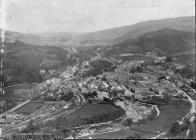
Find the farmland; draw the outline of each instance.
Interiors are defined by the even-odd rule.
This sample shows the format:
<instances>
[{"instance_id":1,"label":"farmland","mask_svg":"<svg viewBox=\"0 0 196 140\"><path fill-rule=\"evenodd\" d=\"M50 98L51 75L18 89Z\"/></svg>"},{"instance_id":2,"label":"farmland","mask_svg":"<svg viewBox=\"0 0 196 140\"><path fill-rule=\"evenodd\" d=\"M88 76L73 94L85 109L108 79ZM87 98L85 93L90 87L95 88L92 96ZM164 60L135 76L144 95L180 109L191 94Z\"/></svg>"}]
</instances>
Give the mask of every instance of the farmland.
<instances>
[{"instance_id":1,"label":"farmland","mask_svg":"<svg viewBox=\"0 0 196 140\"><path fill-rule=\"evenodd\" d=\"M85 105L79 110L75 112L72 116L73 117L80 116L82 118L89 118L97 116L104 114L107 114L112 113L121 109L114 106L115 105L105 104L87 104Z\"/></svg>"},{"instance_id":2,"label":"farmland","mask_svg":"<svg viewBox=\"0 0 196 140\"><path fill-rule=\"evenodd\" d=\"M31 114L42 107L45 103L39 102L30 102L28 103L16 110L17 113L20 113L29 114L27 115Z\"/></svg>"}]
</instances>

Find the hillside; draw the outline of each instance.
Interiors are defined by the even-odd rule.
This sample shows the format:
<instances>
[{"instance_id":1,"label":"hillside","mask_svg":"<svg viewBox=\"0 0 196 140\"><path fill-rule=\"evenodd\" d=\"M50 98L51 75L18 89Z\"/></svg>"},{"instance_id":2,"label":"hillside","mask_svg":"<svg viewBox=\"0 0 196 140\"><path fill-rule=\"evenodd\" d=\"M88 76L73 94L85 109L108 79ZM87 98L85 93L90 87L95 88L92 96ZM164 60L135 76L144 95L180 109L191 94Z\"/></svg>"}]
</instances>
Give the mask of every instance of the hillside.
<instances>
[{"instance_id":1,"label":"hillside","mask_svg":"<svg viewBox=\"0 0 196 140\"><path fill-rule=\"evenodd\" d=\"M159 30L146 33L136 39L128 39L119 43L118 43L112 47L112 49L106 51L105 54L106 55L114 55L124 53L143 53L148 52L155 51L159 53L164 55L180 53L189 52L193 51L195 48L195 37L193 32L188 32L171 29L165 28L167 29L161 29Z\"/></svg>"},{"instance_id":2,"label":"hillside","mask_svg":"<svg viewBox=\"0 0 196 140\"><path fill-rule=\"evenodd\" d=\"M5 44L6 48L6 54L4 58L4 73L5 75L9 75L11 77L11 81L7 82L6 85L10 85L18 83L29 82L39 82L43 79L39 73L40 69L45 68L45 70L56 69L65 69L68 65L72 65L76 62L71 58L73 57L67 58L67 51L64 50L58 47L52 46L38 46L26 44L22 42L18 41L11 43L7 43ZM43 64L42 68L41 64Z\"/></svg>"},{"instance_id":3,"label":"hillside","mask_svg":"<svg viewBox=\"0 0 196 140\"><path fill-rule=\"evenodd\" d=\"M194 49L195 45L195 37L193 32L188 32L171 29L161 29L156 31L147 33L137 39L136 44L140 46L145 52L150 51L156 50L162 52L163 52L166 54L180 53L185 52L190 52Z\"/></svg>"},{"instance_id":4,"label":"hillside","mask_svg":"<svg viewBox=\"0 0 196 140\"><path fill-rule=\"evenodd\" d=\"M189 17L182 17L167 19L156 20L148 21L141 22L133 25L126 26L108 29L90 33L85 34L78 37L78 41L79 40L83 42L88 42L101 43L99 42L106 43L116 43L121 42L128 39L133 39L138 37L146 33L151 31L155 31L164 28L168 28L191 32L195 30L195 17L193 16Z\"/></svg>"}]
</instances>

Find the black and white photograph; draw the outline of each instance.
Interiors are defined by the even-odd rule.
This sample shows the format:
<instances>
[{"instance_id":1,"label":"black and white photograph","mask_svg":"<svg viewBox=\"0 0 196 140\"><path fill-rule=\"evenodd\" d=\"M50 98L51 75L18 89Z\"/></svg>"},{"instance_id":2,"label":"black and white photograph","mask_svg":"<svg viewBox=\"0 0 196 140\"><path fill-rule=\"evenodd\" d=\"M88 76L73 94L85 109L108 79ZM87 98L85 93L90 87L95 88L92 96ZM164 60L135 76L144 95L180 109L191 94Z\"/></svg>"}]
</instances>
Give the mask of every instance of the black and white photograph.
<instances>
[{"instance_id":1,"label":"black and white photograph","mask_svg":"<svg viewBox=\"0 0 196 140\"><path fill-rule=\"evenodd\" d=\"M195 17L195 0L0 0L0 140L55 140L78 139L196 139L196 94Z\"/></svg>"}]
</instances>

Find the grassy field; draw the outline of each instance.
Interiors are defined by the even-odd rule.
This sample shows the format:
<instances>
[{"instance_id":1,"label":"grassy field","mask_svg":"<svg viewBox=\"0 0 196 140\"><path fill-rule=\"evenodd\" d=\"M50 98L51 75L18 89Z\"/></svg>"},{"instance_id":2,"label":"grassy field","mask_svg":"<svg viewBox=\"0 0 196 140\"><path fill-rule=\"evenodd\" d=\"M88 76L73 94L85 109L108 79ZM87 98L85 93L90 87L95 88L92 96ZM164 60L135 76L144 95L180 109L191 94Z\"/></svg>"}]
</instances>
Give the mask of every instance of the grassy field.
<instances>
[{"instance_id":1,"label":"grassy field","mask_svg":"<svg viewBox=\"0 0 196 140\"><path fill-rule=\"evenodd\" d=\"M30 102L26 104L15 111L15 112L20 113L28 114L28 115L33 113L34 112L38 109L42 107L44 104L45 103L39 102Z\"/></svg>"},{"instance_id":2,"label":"grassy field","mask_svg":"<svg viewBox=\"0 0 196 140\"><path fill-rule=\"evenodd\" d=\"M114 105L108 104L86 104L72 114L71 114L65 117L63 116L60 117L52 123L53 127L54 125L56 129L69 129L73 127L77 127L90 124L100 123L109 121L114 120L124 115L124 111L121 108L113 106Z\"/></svg>"},{"instance_id":3,"label":"grassy field","mask_svg":"<svg viewBox=\"0 0 196 140\"><path fill-rule=\"evenodd\" d=\"M78 116L80 116L82 118L89 118L97 116L104 114L108 114L114 112L118 110L120 110L120 108L118 108L112 105L108 104L87 104L85 105L80 109L73 114L73 117Z\"/></svg>"}]
</instances>

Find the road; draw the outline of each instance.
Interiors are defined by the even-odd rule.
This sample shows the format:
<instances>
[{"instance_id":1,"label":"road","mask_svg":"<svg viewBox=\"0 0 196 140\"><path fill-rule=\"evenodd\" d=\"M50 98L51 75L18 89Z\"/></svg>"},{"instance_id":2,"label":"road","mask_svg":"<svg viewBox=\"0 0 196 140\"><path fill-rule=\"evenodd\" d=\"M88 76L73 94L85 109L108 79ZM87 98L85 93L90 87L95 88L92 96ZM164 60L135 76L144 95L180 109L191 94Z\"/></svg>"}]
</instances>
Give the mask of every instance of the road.
<instances>
[{"instance_id":1,"label":"road","mask_svg":"<svg viewBox=\"0 0 196 140\"><path fill-rule=\"evenodd\" d=\"M26 120L13 124L4 125L3 128L4 128L3 131L3 137L6 137L11 135L15 133L17 133L18 130L26 127L28 124L30 120L34 120L37 124L41 123L46 122L49 120L53 120L60 116L66 116L70 114L71 113L72 113L80 108L82 106L75 106L74 108L68 109L64 109L64 108L51 113L50 114L49 110L47 111L47 109L50 109L48 108L43 109L43 107L41 110L35 111L37 112L30 115L31 117ZM46 113L46 115L43 115L43 112L46 111L49 113ZM41 116L43 117L40 117Z\"/></svg>"},{"instance_id":2,"label":"road","mask_svg":"<svg viewBox=\"0 0 196 140\"><path fill-rule=\"evenodd\" d=\"M20 83L22 84L18 84L9 86L4 87L4 89L17 86L21 85L25 85L29 83Z\"/></svg>"},{"instance_id":3,"label":"road","mask_svg":"<svg viewBox=\"0 0 196 140\"><path fill-rule=\"evenodd\" d=\"M28 124L30 120L34 120L37 123L41 122L39 123L45 122L49 120L53 120L60 116L65 116L81 108L81 104L82 106L86 101L82 94L80 93L76 93L76 92L74 93L78 100L79 106L77 106L71 109L72 110L63 109L50 113L52 111L48 110L52 108L53 107L48 105L54 104L53 106L56 104L52 102L50 103L46 103L48 104L44 106L38 110L26 117L27 118L23 121L17 122L17 121L12 124L9 124L1 126L2 128L3 126L3 137L6 137L11 135L15 133L17 133L18 130L26 127ZM16 107L8 112L13 111L18 108L24 105L30 101L31 100L27 100ZM48 113L43 113L46 112Z\"/></svg>"},{"instance_id":4,"label":"road","mask_svg":"<svg viewBox=\"0 0 196 140\"><path fill-rule=\"evenodd\" d=\"M81 93L75 93L75 95L78 99L80 105L83 105L86 101L84 97Z\"/></svg>"}]
</instances>

